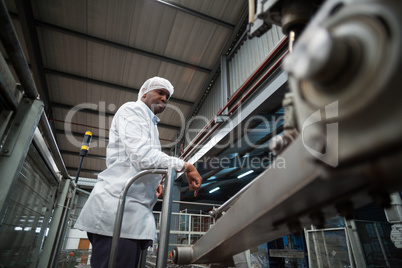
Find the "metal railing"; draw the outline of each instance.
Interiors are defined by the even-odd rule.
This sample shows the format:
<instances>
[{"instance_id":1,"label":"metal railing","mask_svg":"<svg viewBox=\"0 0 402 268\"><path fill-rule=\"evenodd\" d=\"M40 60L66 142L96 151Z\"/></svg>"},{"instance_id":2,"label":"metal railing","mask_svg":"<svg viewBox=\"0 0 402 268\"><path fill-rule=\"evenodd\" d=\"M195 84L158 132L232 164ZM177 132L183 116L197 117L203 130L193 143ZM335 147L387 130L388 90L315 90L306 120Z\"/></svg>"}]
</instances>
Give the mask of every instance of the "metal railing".
<instances>
[{"instance_id":1,"label":"metal railing","mask_svg":"<svg viewBox=\"0 0 402 268\"><path fill-rule=\"evenodd\" d=\"M175 212L171 214L170 242L168 246L183 246L192 245L196 243L215 223L215 219L209 215L201 214L195 214L179 212L175 213ZM157 232L159 232L159 227L161 226L160 219L161 212L154 211L154 215L157 228Z\"/></svg>"},{"instance_id":2,"label":"metal railing","mask_svg":"<svg viewBox=\"0 0 402 268\"><path fill-rule=\"evenodd\" d=\"M210 229L215 222L215 219L209 215L205 214L201 214L187 213L185 210L180 212L175 212L171 213L171 223L169 239L169 247L193 245ZM77 265L89 265L92 252L90 249L63 249L60 254L58 264L58 268L74 267ZM160 232L162 211L153 211L158 235ZM154 243L154 249L158 246L158 243ZM149 250L147 252L156 252L156 250ZM149 258L156 258L152 254ZM149 263L152 265L156 265L156 263ZM198 203L204 205L209 205L202 203Z\"/></svg>"},{"instance_id":3,"label":"metal railing","mask_svg":"<svg viewBox=\"0 0 402 268\"><path fill-rule=\"evenodd\" d=\"M167 261L168 251L167 253L168 245L168 239L170 227L170 220L172 197L172 186L174 178L176 175L174 170L158 169L152 170L145 170L138 173L138 174L127 181L123 188L119 198L119 202L117 210L115 222L110 255L108 267L110 268L115 267L116 261L117 260L118 244L120 236L125 202L127 193L130 187L136 180L145 175L150 174L166 174L165 187L165 198L162 207L161 226L159 238L159 248L157 256L157 267L159 268L166 267Z\"/></svg>"}]
</instances>

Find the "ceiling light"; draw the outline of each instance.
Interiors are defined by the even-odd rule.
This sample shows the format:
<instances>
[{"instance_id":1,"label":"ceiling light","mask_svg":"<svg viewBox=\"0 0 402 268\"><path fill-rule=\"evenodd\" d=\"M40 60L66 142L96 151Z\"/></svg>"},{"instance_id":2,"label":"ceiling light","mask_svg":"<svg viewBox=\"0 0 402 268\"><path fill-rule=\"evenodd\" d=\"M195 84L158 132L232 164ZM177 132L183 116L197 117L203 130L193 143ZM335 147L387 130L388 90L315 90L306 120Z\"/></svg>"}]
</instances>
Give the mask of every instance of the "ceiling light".
<instances>
[{"instance_id":1,"label":"ceiling light","mask_svg":"<svg viewBox=\"0 0 402 268\"><path fill-rule=\"evenodd\" d=\"M220 188L221 187L217 187L209 191L209 193L212 193L219 190Z\"/></svg>"},{"instance_id":2,"label":"ceiling light","mask_svg":"<svg viewBox=\"0 0 402 268\"><path fill-rule=\"evenodd\" d=\"M237 177L239 179L248 175L254 172L254 170L250 170L242 174Z\"/></svg>"}]
</instances>

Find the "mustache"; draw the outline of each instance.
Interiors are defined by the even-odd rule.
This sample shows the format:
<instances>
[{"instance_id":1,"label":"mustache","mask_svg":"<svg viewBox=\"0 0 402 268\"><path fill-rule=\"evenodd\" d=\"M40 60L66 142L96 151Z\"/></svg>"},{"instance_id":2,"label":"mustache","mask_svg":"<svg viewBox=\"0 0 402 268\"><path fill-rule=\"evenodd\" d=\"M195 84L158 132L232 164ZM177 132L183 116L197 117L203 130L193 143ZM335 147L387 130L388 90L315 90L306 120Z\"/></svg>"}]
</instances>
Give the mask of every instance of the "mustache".
<instances>
[{"instance_id":1,"label":"mustache","mask_svg":"<svg viewBox=\"0 0 402 268\"><path fill-rule=\"evenodd\" d=\"M167 106L167 102L160 101L160 102L152 104L151 107L153 109L160 106L164 106L163 107L164 110Z\"/></svg>"}]
</instances>

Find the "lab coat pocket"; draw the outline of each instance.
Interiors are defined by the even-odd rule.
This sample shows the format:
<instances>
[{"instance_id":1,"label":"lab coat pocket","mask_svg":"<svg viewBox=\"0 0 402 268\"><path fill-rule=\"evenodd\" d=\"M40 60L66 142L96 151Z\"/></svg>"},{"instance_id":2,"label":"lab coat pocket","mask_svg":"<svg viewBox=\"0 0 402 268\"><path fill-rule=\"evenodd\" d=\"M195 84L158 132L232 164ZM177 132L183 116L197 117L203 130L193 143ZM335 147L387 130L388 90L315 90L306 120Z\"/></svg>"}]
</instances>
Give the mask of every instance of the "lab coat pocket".
<instances>
[{"instance_id":1,"label":"lab coat pocket","mask_svg":"<svg viewBox=\"0 0 402 268\"><path fill-rule=\"evenodd\" d=\"M156 175L150 174L138 179L130 189L128 192L128 196L129 196L138 202L148 207L150 207L155 203L156 195L156 189L159 184L160 179L160 175Z\"/></svg>"}]
</instances>

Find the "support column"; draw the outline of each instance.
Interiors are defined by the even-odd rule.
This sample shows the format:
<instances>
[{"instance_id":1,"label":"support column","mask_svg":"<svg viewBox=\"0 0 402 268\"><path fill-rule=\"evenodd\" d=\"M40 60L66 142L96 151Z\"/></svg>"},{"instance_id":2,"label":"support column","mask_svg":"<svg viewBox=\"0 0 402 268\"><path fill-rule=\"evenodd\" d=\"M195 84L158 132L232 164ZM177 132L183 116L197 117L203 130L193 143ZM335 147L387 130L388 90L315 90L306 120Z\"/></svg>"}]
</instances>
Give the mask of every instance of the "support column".
<instances>
[{"instance_id":1,"label":"support column","mask_svg":"<svg viewBox=\"0 0 402 268\"><path fill-rule=\"evenodd\" d=\"M40 258L38 267L51 267L51 264L55 261L51 258L55 258L52 253L57 249L55 247L57 243L58 235L61 231L62 223L62 217L65 212L66 208L65 204L66 204L67 195L70 187L71 179L63 179L61 183L60 182L60 187L58 191L58 198L56 202L56 206L54 210L50 227L48 235L44 244L43 250Z\"/></svg>"},{"instance_id":2,"label":"support column","mask_svg":"<svg viewBox=\"0 0 402 268\"><path fill-rule=\"evenodd\" d=\"M38 100L31 100L24 97L19 104L15 116L8 122L10 127L5 139L0 136L2 145L0 152L0 219L1 219L7 206L6 202L7 202L9 194L19 175L24 161L26 157L34 135L34 132L36 128L43 110L43 103Z\"/></svg>"},{"instance_id":3,"label":"support column","mask_svg":"<svg viewBox=\"0 0 402 268\"><path fill-rule=\"evenodd\" d=\"M357 268L367 267L366 266L366 262L364 256L362 245L358 234L356 224L354 220L347 220L345 219L346 232L348 233L348 237L350 241L351 247L353 254L354 261L356 265Z\"/></svg>"},{"instance_id":4,"label":"support column","mask_svg":"<svg viewBox=\"0 0 402 268\"><path fill-rule=\"evenodd\" d=\"M221 90L223 95L223 99L225 103L229 100L228 95L228 86L227 79L228 81L227 70L227 60L225 55L221 56ZM227 115L228 113L228 109L227 107L223 113L223 114Z\"/></svg>"}]
</instances>

